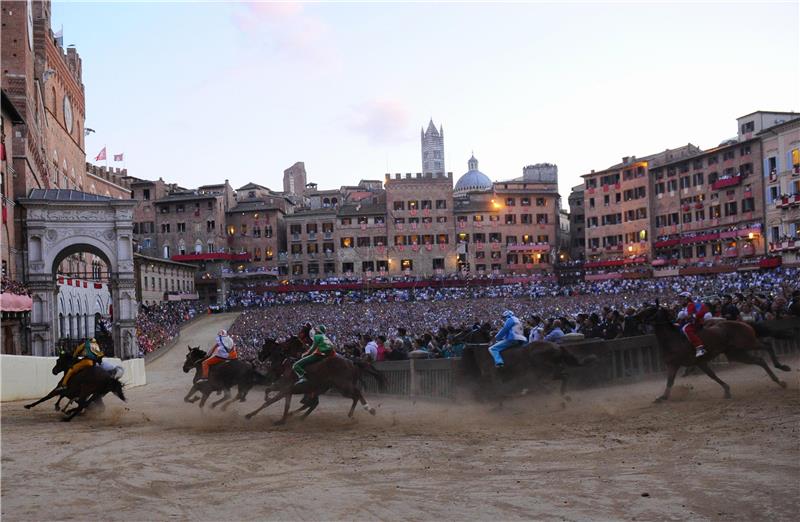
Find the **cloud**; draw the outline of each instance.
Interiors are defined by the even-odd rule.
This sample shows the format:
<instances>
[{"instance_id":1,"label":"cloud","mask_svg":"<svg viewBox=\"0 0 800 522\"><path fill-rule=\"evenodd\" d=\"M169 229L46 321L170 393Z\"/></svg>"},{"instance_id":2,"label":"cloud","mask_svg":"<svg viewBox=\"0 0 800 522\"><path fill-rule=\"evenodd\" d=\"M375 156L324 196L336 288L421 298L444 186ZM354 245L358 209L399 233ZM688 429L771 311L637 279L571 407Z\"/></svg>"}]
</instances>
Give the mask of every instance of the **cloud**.
<instances>
[{"instance_id":1,"label":"cloud","mask_svg":"<svg viewBox=\"0 0 800 522\"><path fill-rule=\"evenodd\" d=\"M290 1L278 3L267 3L253 2L244 4L241 9L234 11L233 22L240 32L257 42L273 47L275 51L293 60L300 60L319 66L338 66L341 61L337 48L334 44L330 26L321 19L308 11L302 3Z\"/></svg>"},{"instance_id":2,"label":"cloud","mask_svg":"<svg viewBox=\"0 0 800 522\"><path fill-rule=\"evenodd\" d=\"M355 109L351 120L350 129L366 137L370 143L384 144L404 142L412 135L409 131L409 113L407 109L401 102L391 99L381 99L370 101Z\"/></svg>"}]
</instances>

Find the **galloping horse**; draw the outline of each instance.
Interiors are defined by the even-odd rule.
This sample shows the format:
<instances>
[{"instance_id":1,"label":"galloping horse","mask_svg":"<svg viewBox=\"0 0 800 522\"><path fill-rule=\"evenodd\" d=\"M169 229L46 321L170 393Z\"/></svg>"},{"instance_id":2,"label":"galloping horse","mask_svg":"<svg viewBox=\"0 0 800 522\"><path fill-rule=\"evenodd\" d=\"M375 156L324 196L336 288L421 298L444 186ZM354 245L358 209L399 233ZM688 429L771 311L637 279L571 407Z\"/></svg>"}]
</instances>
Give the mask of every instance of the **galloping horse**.
<instances>
[{"instance_id":1,"label":"galloping horse","mask_svg":"<svg viewBox=\"0 0 800 522\"><path fill-rule=\"evenodd\" d=\"M107 371L96 365L84 369L73 375L69 382L65 391L58 393L58 387L44 397L33 403L24 406L27 410L57 395L61 397L55 406L57 411L61 398L66 397L77 402L77 406L71 410L64 412L68 415L62 421L69 421L81 412L93 402L101 400L103 396L111 391L123 401L127 401L123 392L123 386L119 379L114 377ZM65 372L72 366L75 361L71 354L62 350L52 370L53 375Z\"/></svg>"},{"instance_id":2,"label":"galloping horse","mask_svg":"<svg viewBox=\"0 0 800 522\"><path fill-rule=\"evenodd\" d=\"M270 364L270 377L274 380L273 385L266 390L264 404L254 411L246 415L247 420L251 418L263 409L281 399L285 399L283 417L274 424L284 424L289 415L292 394L301 394L306 396L303 406L293 413L306 409L303 419L309 415L319 404L318 396L333 387L344 396L353 400L348 416L352 418L356 404L360 401L366 411L373 415L377 412L369 406L359 386L366 373L375 377L381 387L385 386L385 377L367 361L352 361L339 356L330 356L306 368L307 382L295 385L296 377L292 367L295 358L287 356L287 352L296 350L292 343L277 344L273 341L264 345L258 357L262 362L268 360ZM271 399L269 395L273 391L279 392Z\"/></svg>"},{"instance_id":3,"label":"galloping horse","mask_svg":"<svg viewBox=\"0 0 800 522\"><path fill-rule=\"evenodd\" d=\"M638 318L652 325L661 350L664 362L667 367L667 383L664 393L656 399L657 403L668 399L677 373L680 367L696 366L723 388L725 399L731 398L730 387L716 375L708 364L720 354L724 354L728 360L761 366L775 383L785 388L786 384L775 375L763 358L749 353L755 350L762 350L768 353L774 366L783 371L790 371L789 367L780 363L771 345L759 341L753 326L737 321L721 320L703 328L698 334L703 342L707 354L699 358L695 357L695 351L691 344L674 323L670 312L665 308L657 304L646 308L637 314Z\"/></svg>"},{"instance_id":4,"label":"galloping horse","mask_svg":"<svg viewBox=\"0 0 800 522\"><path fill-rule=\"evenodd\" d=\"M224 394L222 398L212 403L211 408L217 407L221 402L229 401L221 407L223 411L234 401L244 402L249 391L256 382L256 373L251 364L237 359L216 365L210 369L208 381L201 383L197 382L201 374L201 367L203 360L207 357L207 353L199 348L188 346L188 352L183 367L184 373L188 373L191 369L196 369L192 387L184 398L185 402L194 403L198 398L193 396L196 392L200 392L202 396L199 405L202 408L212 392L221 390ZM238 394L231 399L230 389L234 386L238 386Z\"/></svg>"}]
</instances>

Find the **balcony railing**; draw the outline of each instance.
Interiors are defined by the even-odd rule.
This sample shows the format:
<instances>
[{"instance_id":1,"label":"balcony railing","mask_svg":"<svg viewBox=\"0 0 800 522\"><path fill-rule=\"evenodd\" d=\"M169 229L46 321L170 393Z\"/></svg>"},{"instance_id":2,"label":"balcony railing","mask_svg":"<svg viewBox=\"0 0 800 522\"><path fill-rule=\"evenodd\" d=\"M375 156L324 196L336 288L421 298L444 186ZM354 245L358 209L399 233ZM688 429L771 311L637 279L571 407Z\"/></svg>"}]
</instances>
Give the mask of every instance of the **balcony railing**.
<instances>
[{"instance_id":1,"label":"balcony railing","mask_svg":"<svg viewBox=\"0 0 800 522\"><path fill-rule=\"evenodd\" d=\"M712 184L712 190L719 190L725 188L736 186L740 184L742 180L742 175L736 175L729 178L719 179Z\"/></svg>"}]
</instances>

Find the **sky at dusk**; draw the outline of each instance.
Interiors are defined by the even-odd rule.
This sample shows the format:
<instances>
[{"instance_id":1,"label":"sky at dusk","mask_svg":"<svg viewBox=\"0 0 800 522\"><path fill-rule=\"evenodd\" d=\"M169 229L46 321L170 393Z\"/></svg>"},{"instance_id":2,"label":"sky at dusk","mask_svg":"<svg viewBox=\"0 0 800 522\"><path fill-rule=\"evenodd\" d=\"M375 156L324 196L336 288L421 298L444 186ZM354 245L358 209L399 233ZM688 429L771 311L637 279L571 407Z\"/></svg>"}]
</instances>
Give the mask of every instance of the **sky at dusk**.
<instances>
[{"instance_id":1,"label":"sky at dusk","mask_svg":"<svg viewBox=\"0 0 800 522\"><path fill-rule=\"evenodd\" d=\"M767 3L622 2L618 3L161 3L53 3L53 30L63 27L65 45L75 44L82 58L87 102L87 126L97 131L86 139L86 154L90 161L105 144L110 154L124 152L130 175L147 179L164 178L190 188L229 179L235 189L250 181L281 191L283 169L304 160L310 179L326 189L364 179L382 179L384 173L421 171L420 130L431 119L445 128L445 169L461 176L473 150L482 171L495 181L519 176L526 164L546 162L558 164L562 198L589 170L606 168L628 155L642 156L690 142L707 149L736 134L735 118L756 110L800 111L800 9L797 2Z\"/></svg>"}]
</instances>

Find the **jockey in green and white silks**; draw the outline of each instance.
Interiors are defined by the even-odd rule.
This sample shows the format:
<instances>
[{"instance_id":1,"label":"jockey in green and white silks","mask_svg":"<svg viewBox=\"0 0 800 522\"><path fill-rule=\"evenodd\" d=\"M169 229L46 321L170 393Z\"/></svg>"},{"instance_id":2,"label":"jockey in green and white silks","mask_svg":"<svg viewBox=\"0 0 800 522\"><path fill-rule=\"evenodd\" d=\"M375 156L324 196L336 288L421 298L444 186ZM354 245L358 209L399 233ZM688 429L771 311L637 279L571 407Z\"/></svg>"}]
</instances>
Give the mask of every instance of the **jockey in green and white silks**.
<instances>
[{"instance_id":1,"label":"jockey in green and white silks","mask_svg":"<svg viewBox=\"0 0 800 522\"><path fill-rule=\"evenodd\" d=\"M332 343L326 335L326 329L324 325L321 325L316 328L316 332L313 338L313 342L311 346L296 363L292 367L294 371L300 379L297 383L298 385L307 381L305 377L305 367L316 362L320 361L329 356L335 355L334 347Z\"/></svg>"}]
</instances>

